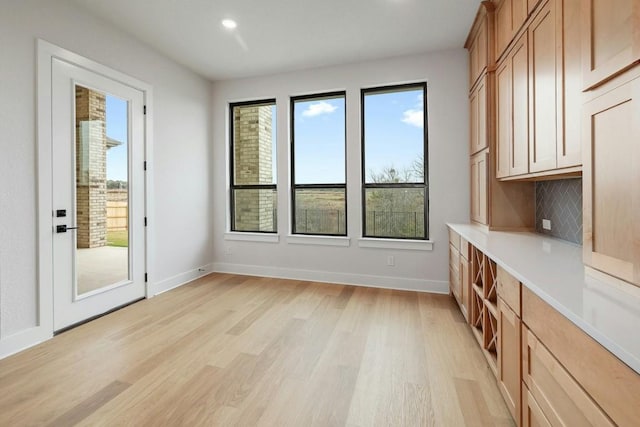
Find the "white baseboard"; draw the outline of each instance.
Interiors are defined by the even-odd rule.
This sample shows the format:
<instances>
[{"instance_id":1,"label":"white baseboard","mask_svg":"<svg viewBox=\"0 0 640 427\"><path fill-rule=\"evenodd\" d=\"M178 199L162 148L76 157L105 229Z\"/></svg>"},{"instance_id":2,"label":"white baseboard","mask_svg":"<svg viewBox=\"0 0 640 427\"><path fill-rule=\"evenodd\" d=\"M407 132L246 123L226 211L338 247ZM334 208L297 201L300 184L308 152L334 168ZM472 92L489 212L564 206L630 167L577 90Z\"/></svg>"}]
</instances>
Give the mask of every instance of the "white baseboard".
<instances>
[{"instance_id":1,"label":"white baseboard","mask_svg":"<svg viewBox=\"0 0 640 427\"><path fill-rule=\"evenodd\" d=\"M301 280L371 287L400 290L405 290L443 294L449 294L449 281L401 278L395 277L321 271L264 266L224 263L213 263L213 271L216 272L288 279Z\"/></svg>"},{"instance_id":2,"label":"white baseboard","mask_svg":"<svg viewBox=\"0 0 640 427\"><path fill-rule=\"evenodd\" d=\"M157 295L178 287L204 276L212 272L212 264L206 264L206 265L187 271L163 280L152 285L152 295Z\"/></svg>"},{"instance_id":3,"label":"white baseboard","mask_svg":"<svg viewBox=\"0 0 640 427\"><path fill-rule=\"evenodd\" d=\"M42 326L38 326L24 330L12 335L0 339L0 359L4 358L41 343L53 337L53 335L51 331L46 332Z\"/></svg>"}]
</instances>

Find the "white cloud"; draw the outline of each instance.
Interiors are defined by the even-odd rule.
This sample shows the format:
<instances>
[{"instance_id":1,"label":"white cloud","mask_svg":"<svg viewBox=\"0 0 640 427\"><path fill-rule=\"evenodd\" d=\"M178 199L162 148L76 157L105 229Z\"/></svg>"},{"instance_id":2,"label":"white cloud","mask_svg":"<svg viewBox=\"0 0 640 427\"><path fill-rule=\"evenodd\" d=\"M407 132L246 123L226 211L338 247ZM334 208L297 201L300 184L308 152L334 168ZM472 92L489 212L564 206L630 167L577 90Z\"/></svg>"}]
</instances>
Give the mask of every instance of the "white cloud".
<instances>
[{"instance_id":1,"label":"white cloud","mask_svg":"<svg viewBox=\"0 0 640 427\"><path fill-rule=\"evenodd\" d=\"M321 101L316 103L310 104L308 108L301 114L305 117L313 117L318 116L324 114L330 114L334 112L338 107L330 104L329 102Z\"/></svg>"},{"instance_id":2,"label":"white cloud","mask_svg":"<svg viewBox=\"0 0 640 427\"><path fill-rule=\"evenodd\" d=\"M411 109L404 111L402 122L416 127L423 128L424 124L424 114L422 109L418 110L419 109Z\"/></svg>"}]
</instances>

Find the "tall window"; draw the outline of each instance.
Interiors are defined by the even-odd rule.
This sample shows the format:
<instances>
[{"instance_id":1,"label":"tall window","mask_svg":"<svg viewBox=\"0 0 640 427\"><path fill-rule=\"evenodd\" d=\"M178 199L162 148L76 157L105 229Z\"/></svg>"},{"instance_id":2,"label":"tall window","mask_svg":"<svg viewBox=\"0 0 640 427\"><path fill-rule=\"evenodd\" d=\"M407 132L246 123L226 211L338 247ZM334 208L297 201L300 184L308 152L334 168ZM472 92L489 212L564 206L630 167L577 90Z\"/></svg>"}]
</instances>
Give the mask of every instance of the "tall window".
<instances>
[{"instance_id":1,"label":"tall window","mask_svg":"<svg viewBox=\"0 0 640 427\"><path fill-rule=\"evenodd\" d=\"M292 180L293 234L331 235L346 236L345 125L345 92L337 92L326 94L291 98L292 122L291 126L292 140Z\"/></svg>"},{"instance_id":2,"label":"tall window","mask_svg":"<svg viewBox=\"0 0 640 427\"><path fill-rule=\"evenodd\" d=\"M425 102L427 93L426 83L366 89L361 91L362 113L362 144L363 160L362 164L363 196L363 237L414 239L428 239L427 136Z\"/></svg>"},{"instance_id":3,"label":"tall window","mask_svg":"<svg viewBox=\"0 0 640 427\"><path fill-rule=\"evenodd\" d=\"M230 104L231 135L230 139L231 219L231 231L276 233L277 228L276 167L275 147L276 143L276 117L275 100L264 100L252 102Z\"/></svg>"}]
</instances>

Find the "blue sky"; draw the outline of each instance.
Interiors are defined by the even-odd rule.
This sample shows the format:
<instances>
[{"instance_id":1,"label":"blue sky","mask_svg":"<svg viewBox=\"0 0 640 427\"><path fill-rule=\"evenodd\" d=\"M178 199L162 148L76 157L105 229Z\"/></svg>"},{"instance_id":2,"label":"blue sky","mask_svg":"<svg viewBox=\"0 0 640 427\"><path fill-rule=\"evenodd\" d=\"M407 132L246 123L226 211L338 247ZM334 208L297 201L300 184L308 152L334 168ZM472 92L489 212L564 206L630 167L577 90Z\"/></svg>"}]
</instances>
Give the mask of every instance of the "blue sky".
<instances>
[{"instance_id":1,"label":"blue sky","mask_svg":"<svg viewBox=\"0 0 640 427\"><path fill-rule=\"evenodd\" d=\"M294 107L295 179L295 184L328 184L345 183L345 102L344 98L303 101L296 102Z\"/></svg>"},{"instance_id":2,"label":"blue sky","mask_svg":"<svg viewBox=\"0 0 640 427\"><path fill-rule=\"evenodd\" d=\"M128 116L127 101L107 94L106 97L106 130L107 136L122 142L122 145L112 148L107 151L107 180L118 180L127 181L128 170L127 169L128 135L127 128Z\"/></svg>"},{"instance_id":3,"label":"blue sky","mask_svg":"<svg viewBox=\"0 0 640 427\"><path fill-rule=\"evenodd\" d=\"M379 171L387 167L392 167L399 171L411 167L412 163L423 153L423 90L418 90L370 94L365 97L365 127L366 143L365 166L368 180L371 171ZM299 184L320 183L345 183L344 167L345 143L345 102L344 98L305 101L296 103L294 115L295 131L295 182Z\"/></svg>"},{"instance_id":4,"label":"blue sky","mask_svg":"<svg viewBox=\"0 0 640 427\"><path fill-rule=\"evenodd\" d=\"M412 163L423 154L424 141L423 116L424 112L423 91L421 89L399 92L366 94L365 99L365 169L367 181L369 181L371 171L380 171L387 167L392 167L398 171L411 167Z\"/></svg>"}]
</instances>

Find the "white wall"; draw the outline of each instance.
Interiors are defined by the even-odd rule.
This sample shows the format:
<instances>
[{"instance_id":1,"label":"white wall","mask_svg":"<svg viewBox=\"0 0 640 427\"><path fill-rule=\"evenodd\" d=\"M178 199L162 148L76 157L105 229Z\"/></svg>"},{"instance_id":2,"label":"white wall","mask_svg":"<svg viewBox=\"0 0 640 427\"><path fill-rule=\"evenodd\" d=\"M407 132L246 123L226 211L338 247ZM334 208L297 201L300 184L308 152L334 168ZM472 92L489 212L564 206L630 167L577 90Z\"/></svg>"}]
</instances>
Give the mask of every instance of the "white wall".
<instances>
[{"instance_id":1,"label":"white wall","mask_svg":"<svg viewBox=\"0 0 640 427\"><path fill-rule=\"evenodd\" d=\"M210 83L107 24L81 11L78 6L63 0L2 0L0 7L0 170L0 354L7 351L6 339L37 325L36 260L36 173L36 38L40 38L139 79L153 86L154 142L154 190L155 208L151 219L155 228L154 269L150 280L160 288L166 288L192 277L200 266L207 265L212 261L211 180L211 87Z\"/></svg>"},{"instance_id":2,"label":"white wall","mask_svg":"<svg viewBox=\"0 0 640 427\"><path fill-rule=\"evenodd\" d=\"M448 279L448 240L445 222L468 221L469 204L468 143L468 114L467 55L463 49L262 77L218 82L213 85L213 110L214 238L214 270L222 271L399 288L446 292ZM361 209L360 198L360 88L426 80L428 85L430 215L430 237L434 242L434 251L375 249L359 247ZM347 90L347 153L348 231L351 238L349 247L310 246L286 243L289 232L289 96L321 92ZM276 97L277 103L279 243L270 243L223 240L221 236L228 230L227 124L228 102ZM388 254L395 256L395 267L388 267L386 262Z\"/></svg>"}]
</instances>

